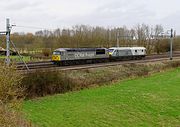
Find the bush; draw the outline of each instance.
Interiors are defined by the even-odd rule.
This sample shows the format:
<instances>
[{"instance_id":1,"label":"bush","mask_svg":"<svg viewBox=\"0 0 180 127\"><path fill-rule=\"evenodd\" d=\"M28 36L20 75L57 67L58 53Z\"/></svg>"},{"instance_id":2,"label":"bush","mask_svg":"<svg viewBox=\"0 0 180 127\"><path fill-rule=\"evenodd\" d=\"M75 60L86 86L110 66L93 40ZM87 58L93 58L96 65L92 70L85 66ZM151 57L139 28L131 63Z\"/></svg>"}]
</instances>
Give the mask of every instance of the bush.
<instances>
[{"instance_id":1,"label":"bush","mask_svg":"<svg viewBox=\"0 0 180 127\"><path fill-rule=\"evenodd\" d=\"M30 124L28 125L26 121L21 118L21 116L17 111L20 107L21 105L20 98L23 98L23 89L21 86L21 82L22 78L21 74L19 74L13 66L7 67L6 65L2 64L0 64L0 127L26 127L31 126Z\"/></svg>"},{"instance_id":2,"label":"bush","mask_svg":"<svg viewBox=\"0 0 180 127\"><path fill-rule=\"evenodd\" d=\"M49 57L51 53L51 50L49 49L43 49L42 52L45 57Z\"/></svg>"},{"instance_id":3,"label":"bush","mask_svg":"<svg viewBox=\"0 0 180 127\"><path fill-rule=\"evenodd\" d=\"M23 89L21 87L21 81L22 77L16 70L13 66L7 67L6 65L2 64L0 64L0 101L3 103L8 103L19 98L23 96Z\"/></svg>"},{"instance_id":4,"label":"bush","mask_svg":"<svg viewBox=\"0 0 180 127\"><path fill-rule=\"evenodd\" d=\"M71 91L73 89L74 85L72 81L70 79L66 74L67 73L63 73L56 71L52 72L42 71L38 71L36 72L27 74L23 79L22 81L23 85L24 88L25 86L25 91L26 95L24 95L28 98L32 98L33 97L49 95L49 94L62 93L69 91Z\"/></svg>"}]
</instances>

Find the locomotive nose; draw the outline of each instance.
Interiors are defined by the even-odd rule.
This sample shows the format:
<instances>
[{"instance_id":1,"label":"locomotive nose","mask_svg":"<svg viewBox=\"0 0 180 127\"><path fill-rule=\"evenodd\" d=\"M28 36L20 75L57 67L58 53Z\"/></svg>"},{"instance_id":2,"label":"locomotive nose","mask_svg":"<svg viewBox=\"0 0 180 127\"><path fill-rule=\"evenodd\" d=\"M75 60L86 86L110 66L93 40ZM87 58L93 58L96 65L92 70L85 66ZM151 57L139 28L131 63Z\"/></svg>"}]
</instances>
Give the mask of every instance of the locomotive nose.
<instances>
[{"instance_id":1,"label":"locomotive nose","mask_svg":"<svg viewBox=\"0 0 180 127\"><path fill-rule=\"evenodd\" d=\"M60 61L60 56L58 55L52 55L52 61Z\"/></svg>"}]
</instances>

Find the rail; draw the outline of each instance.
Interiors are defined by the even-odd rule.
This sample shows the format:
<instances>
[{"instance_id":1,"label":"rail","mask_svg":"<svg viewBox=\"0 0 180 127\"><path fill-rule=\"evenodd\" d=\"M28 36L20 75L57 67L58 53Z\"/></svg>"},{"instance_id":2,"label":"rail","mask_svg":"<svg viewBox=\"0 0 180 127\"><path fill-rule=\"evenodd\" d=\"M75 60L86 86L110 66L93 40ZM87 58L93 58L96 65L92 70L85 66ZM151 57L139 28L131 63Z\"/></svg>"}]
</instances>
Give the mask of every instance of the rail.
<instances>
[{"instance_id":1,"label":"rail","mask_svg":"<svg viewBox=\"0 0 180 127\"><path fill-rule=\"evenodd\" d=\"M34 62L27 63L27 65L29 69L29 71L26 70L25 66L21 63L17 63L17 70L21 71L19 72L31 73L37 71L47 71L64 70L62 71L71 70L76 70L92 68L104 67L109 66L113 66L126 64L139 63L143 63L159 61L165 60L169 60L169 59L168 55L164 55L165 54L161 55L155 55L145 56L147 57L143 60L133 60L119 61L111 62L101 63L89 64L77 65L61 66L54 65L51 61ZM180 54L173 54L174 59L179 58L180 58Z\"/></svg>"}]
</instances>

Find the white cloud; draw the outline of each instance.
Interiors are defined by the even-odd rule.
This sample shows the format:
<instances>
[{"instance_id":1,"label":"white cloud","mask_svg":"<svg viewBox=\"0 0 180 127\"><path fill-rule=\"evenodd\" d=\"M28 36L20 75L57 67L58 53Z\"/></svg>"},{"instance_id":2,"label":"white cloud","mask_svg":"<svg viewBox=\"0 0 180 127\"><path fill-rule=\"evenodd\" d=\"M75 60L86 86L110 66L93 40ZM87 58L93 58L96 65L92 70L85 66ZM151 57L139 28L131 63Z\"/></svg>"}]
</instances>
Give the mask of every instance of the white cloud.
<instances>
[{"instance_id":1,"label":"white cloud","mask_svg":"<svg viewBox=\"0 0 180 127\"><path fill-rule=\"evenodd\" d=\"M8 16L10 18L12 23L19 25L30 26L35 26L39 27L48 28L65 27L78 24L100 25L103 26L121 26L125 25L131 27L139 23L146 23L152 25L161 24L167 28L174 27L177 29L177 32L180 33L180 25L179 21L180 17L180 11L179 4L180 6L180 1L176 0L167 1L161 0L153 0L149 1L145 0L89 0L35 0L28 1L24 0L1 0L0 9L0 30L5 29L5 20ZM30 31L34 32L36 29L15 28L13 31Z\"/></svg>"}]
</instances>

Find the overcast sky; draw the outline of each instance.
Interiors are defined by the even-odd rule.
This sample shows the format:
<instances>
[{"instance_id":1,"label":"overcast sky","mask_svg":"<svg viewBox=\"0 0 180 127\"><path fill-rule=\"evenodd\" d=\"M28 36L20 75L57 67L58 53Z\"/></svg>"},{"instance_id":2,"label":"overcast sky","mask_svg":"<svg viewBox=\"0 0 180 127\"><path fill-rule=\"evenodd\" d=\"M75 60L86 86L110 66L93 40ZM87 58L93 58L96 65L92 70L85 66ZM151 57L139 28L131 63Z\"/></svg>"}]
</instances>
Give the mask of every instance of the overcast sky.
<instances>
[{"instance_id":1,"label":"overcast sky","mask_svg":"<svg viewBox=\"0 0 180 127\"><path fill-rule=\"evenodd\" d=\"M166 30L172 28L176 29L177 33L180 34L180 0L0 0L0 30L5 30L5 22L6 18L10 18L11 23L15 24L18 26L30 26L50 29L61 28L66 28L73 25L82 24L96 26L96 25L100 26L111 27L121 26L125 25L130 28L133 27L139 23L143 23L151 25L159 24L163 25ZM14 27L12 32L19 32L23 31L28 32L33 32L41 29L21 28Z\"/></svg>"}]
</instances>

